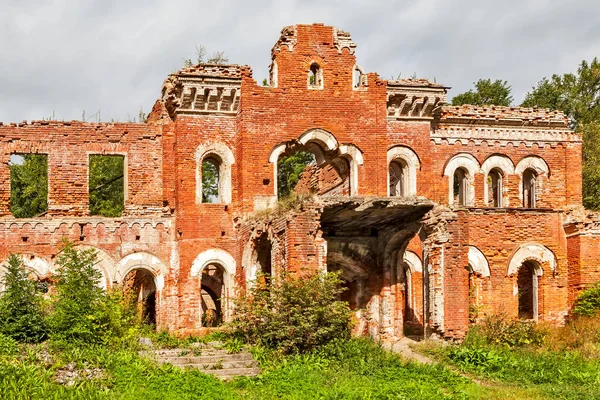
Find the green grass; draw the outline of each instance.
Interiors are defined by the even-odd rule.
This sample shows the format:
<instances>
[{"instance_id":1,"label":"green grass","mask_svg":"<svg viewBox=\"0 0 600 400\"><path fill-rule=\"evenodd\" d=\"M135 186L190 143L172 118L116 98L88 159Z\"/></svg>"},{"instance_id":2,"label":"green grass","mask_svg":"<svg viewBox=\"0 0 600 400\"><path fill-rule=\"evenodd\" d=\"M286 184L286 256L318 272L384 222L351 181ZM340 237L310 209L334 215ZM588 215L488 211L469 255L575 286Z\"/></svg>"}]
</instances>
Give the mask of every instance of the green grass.
<instances>
[{"instance_id":1,"label":"green grass","mask_svg":"<svg viewBox=\"0 0 600 400\"><path fill-rule=\"evenodd\" d=\"M523 389L530 389L543 398L554 399L600 399L600 360L587 358L575 350L551 351L542 347L514 347L486 345L470 346L460 346L454 345L433 349L432 353L442 362L450 365L476 379L486 381L495 386L516 387Z\"/></svg>"},{"instance_id":2,"label":"green grass","mask_svg":"<svg viewBox=\"0 0 600 400\"><path fill-rule=\"evenodd\" d=\"M184 371L168 365L159 366L131 350L110 350L102 347L80 348L67 346L39 345L20 346L20 353L0 356L0 399L142 399L146 400L197 399L464 399L600 399L600 369L597 361L586 359L574 352L554 352L494 347L436 346L429 351L452 368L441 365L424 365L405 361L381 349L377 344L365 339L354 339L349 341L337 341L308 354L284 357L262 349L254 349L256 358L261 361L263 373L257 378L240 378L227 383L193 370ZM54 382L53 377L57 372L69 366L81 369L101 368L104 374L98 379L80 379L71 388Z\"/></svg>"}]
</instances>

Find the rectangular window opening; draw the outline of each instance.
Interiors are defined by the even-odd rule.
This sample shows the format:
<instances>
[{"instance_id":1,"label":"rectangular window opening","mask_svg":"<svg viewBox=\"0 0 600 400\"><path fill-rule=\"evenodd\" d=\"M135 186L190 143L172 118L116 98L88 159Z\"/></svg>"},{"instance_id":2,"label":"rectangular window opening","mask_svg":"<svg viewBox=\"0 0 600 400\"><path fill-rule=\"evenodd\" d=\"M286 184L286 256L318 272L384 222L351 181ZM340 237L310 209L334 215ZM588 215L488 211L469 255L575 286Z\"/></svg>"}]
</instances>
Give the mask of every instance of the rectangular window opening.
<instances>
[{"instance_id":1,"label":"rectangular window opening","mask_svg":"<svg viewBox=\"0 0 600 400\"><path fill-rule=\"evenodd\" d=\"M10 172L10 211L15 218L31 218L40 217L46 214L48 210L48 166L47 155L43 154L11 154L9 164Z\"/></svg>"},{"instance_id":2,"label":"rectangular window opening","mask_svg":"<svg viewBox=\"0 0 600 400\"><path fill-rule=\"evenodd\" d=\"M94 215L108 217L118 217L122 215L124 209L125 189L125 171L124 156L118 155L89 155L89 203L90 215Z\"/></svg>"}]
</instances>

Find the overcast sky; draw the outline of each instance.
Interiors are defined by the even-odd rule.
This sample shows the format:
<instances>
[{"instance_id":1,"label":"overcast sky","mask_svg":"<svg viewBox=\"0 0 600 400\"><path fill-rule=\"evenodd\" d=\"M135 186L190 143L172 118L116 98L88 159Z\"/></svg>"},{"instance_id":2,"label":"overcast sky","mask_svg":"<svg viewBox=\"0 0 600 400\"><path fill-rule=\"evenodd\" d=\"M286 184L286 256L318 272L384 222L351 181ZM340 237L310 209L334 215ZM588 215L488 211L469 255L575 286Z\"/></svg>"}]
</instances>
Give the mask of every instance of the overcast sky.
<instances>
[{"instance_id":1,"label":"overcast sky","mask_svg":"<svg viewBox=\"0 0 600 400\"><path fill-rule=\"evenodd\" d=\"M209 52L224 50L232 63L251 65L258 82L267 76L270 52L283 26L301 23L322 22L350 32L356 43L358 62L366 71L377 72L386 80L399 74L406 78L414 74L451 86L450 96L467 91L478 78L504 79L512 85L515 104L519 104L527 91L543 77L556 73L575 71L580 62L600 55L600 0L463 0L360 1L294 0L253 1L223 0L118 1L56 0L0 0L0 121L7 122L47 118L54 114L57 119L80 119L84 109L88 118L100 110L102 121L125 120L136 117L141 106L147 113L159 95L163 80L171 72L181 67L183 57L194 57L196 44L203 44Z\"/></svg>"}]
</instances>

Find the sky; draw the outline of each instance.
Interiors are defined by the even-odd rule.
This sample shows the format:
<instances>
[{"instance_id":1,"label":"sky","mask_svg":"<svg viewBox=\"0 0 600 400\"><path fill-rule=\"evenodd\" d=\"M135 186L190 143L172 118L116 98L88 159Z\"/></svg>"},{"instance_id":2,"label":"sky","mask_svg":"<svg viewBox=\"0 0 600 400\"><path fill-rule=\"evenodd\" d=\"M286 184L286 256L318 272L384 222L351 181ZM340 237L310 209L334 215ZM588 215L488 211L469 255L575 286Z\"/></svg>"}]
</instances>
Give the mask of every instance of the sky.
<instances>
[{"instance_id":1,"label":"sky","mask_svg":"<svg viewBox=\"0 0 600 400\"><path fill-rule=\"evenodd\" d=\"M514 105L520 104L526 94L541 78L557 73L574 72L582 60L600 56L600 0L461 0L362 1L294 0L251 1L225 0L114 1L64 0L0 0L0 121L7 123L52 118L64 120L81 119L84 112L87 120L126 121L136 118L141 108L148 113L160 93L162 83L168 74L182 67L183 58L194 58L196 45L204 45L209 52L224 51L232 63L250 65L258 82L267 77L271 49L285 25L320 22L350 32L357 46L357 60L366 72L376 72L386 79L415 76L432 79L451 87L448 98L468 90L480 78L503 79L513 87Z\"/></svg>"}]
</instances>

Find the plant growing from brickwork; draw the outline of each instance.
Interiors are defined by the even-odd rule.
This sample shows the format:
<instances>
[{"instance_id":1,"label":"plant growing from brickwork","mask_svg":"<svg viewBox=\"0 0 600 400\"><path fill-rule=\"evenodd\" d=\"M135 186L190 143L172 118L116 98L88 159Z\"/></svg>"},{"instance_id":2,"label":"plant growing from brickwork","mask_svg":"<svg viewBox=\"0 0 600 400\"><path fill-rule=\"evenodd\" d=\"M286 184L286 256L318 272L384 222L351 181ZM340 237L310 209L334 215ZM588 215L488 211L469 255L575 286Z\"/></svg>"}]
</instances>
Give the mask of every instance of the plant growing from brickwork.
<instances>
[{"instance_id":1,"label":"plant growing from brickwork","mask_svg":"<svg viewBox=\"0 0 600 400\"><path fill-rule=\"evenodd\" d=\"M232 324L233 335L249 343L277 349L285 353L305 352L327 343L334 339L349 337L350 310L347 303L337 299L344 290L338 273L329 273L325 275L318 273L303 273L298 276L284 273L274 280L264 279L261 275L257 278L253 287L239 297L236 302L236 313Z\"/></svg>"},{"instance_id":2,"label":"plant growing from brickwork","mask_svg":"<svg viewBox=\"0 0 600 400\"><path fill-rule=\"evenodd\" d=\"M6 272L3 278L4 291L0 296L0 333L12 338L17 341L31 343L43 341L47 335L47 327L44 319L41 294L37 290L36 283L28 277L29 273L24 266L21 258L13 254L8 257L6 265Z\"/></svg>"}]
</instances>

